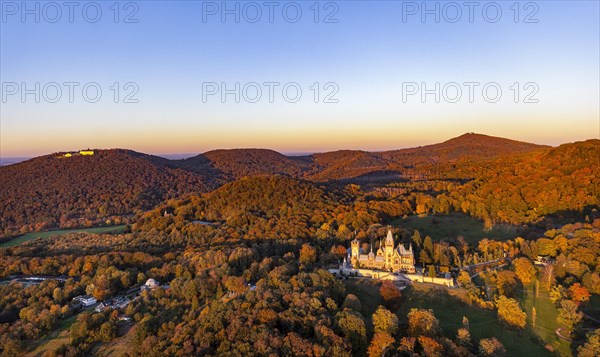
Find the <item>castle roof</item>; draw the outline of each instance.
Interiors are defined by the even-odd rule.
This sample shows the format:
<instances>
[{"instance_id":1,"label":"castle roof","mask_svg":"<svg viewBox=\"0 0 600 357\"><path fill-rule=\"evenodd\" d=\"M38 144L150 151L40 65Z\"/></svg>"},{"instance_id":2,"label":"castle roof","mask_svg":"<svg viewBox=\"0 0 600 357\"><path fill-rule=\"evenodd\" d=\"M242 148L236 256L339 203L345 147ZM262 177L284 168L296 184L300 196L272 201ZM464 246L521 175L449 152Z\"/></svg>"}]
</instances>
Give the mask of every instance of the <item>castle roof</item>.
<instances>
[{"instance_id":1,"label":"castle roof","mask_svg":"<svg viewBox=\"0 0 600 357\"><path fill-rule=\"evenodd\" d=\"M402 243L398 245L397 249L400 255L413 255L412 247L412 243L410 246L409 244L409 249L406 249L404 245Z\"/></svg>"}]
</instances>

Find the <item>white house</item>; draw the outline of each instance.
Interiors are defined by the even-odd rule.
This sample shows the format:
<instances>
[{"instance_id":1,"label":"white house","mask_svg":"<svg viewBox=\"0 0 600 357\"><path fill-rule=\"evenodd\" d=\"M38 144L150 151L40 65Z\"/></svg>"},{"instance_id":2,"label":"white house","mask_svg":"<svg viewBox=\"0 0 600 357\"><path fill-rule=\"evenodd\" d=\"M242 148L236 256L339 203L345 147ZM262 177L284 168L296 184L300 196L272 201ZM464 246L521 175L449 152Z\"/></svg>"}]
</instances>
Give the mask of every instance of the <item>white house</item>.
<instances>
[{"instance_id":1,"label":"white house","mask_svg":"<svg viewBox=\"0 0 600 357\"><path fill-rule=\"evenodd\" d=\"M151 290L160 287L160 285L158 281L152 278L151 278L147 280L145 284L141 286L141 289L142 291L147 290Z\"/></svg>"},{"instance_id":2,"label":"white house","mask_svg":"<svg viewBox=\"0 0 600 357\"><path fill-rule=\"evenodd\" d=\"M79 295L81 296L76 296L73 300L74 302L78 302L82 304L85 308L86 307L93 305L97 303L97 299L92 296L88 295Z\"/></svg>"}]
</instances>

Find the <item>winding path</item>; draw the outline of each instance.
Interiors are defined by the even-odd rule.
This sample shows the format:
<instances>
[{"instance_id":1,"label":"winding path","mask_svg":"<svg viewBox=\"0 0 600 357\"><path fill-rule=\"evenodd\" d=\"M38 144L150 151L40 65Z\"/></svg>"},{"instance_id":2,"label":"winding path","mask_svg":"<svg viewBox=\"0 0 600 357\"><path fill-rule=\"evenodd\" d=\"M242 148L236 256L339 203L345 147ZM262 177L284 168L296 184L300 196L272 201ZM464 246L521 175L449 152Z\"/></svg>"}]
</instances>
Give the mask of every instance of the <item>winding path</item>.
<instances>
[{"instance_id":1,"label":"winding path","mask_svg":"<svg viewBox=\"0 0 600 357\"><path fill-rule=\"evenodd\" d=\"M565 336L561 334L561 331L565 329L561 327L560 327L555 330L555 333L559 338L564 340L568 342L572 342L573 340L568 337Z\"/></svg>"}]
</instances>

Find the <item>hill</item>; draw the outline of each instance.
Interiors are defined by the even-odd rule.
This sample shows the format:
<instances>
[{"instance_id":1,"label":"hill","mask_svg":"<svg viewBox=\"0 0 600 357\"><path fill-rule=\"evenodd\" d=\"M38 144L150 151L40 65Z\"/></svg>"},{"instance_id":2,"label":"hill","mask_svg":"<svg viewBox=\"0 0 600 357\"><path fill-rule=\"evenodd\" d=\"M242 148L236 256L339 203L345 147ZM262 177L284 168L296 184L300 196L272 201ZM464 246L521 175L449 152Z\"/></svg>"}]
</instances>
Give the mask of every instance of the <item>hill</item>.
<instances>
[{"instance_id":1,"label":"hill","mask_svg":"<svg viewBox=\"0 0 600 357\"><path fill-rule=\"evenodd\" d=\"M219 229L221 233L214 235L220 239L227 237L233 238L242 237L252 239L273 239L310 238L325 222L333 222L352 210L343 204L348 200L343 193L320 187L311 182L284 176L275 175L246 177L225 185L212 192L179 200L172 200L143 215L137 222L134 229L148 231L155 229L165 232L181 231L195 233L197 228L206 226L191 223L193 220L218 223L211 229Z\"/></svg>"},{"instance_id":2,"label":"hill","mask_svg":"<svg viewBox=\"0 0 600 357\"><path fill-rule=\"evenodd\" d=\"M467 133L438 144L429 145L417 148L385 152L384 155L389 155L399 160L407 156L415 156L429 159L436 162L451 162L468 159L474 160L483 159L487 159L507 155L528 152L539 149L550 147L497 137L473 133Z\"/></svg>"},{"instance_id":3,"label":"hill","mask_svg":"<svg viewBox=\"0 0 600 357\"><path fill-rule=\"evenodd\" d=\"M211 188L210 183L202 180L202 177L175 167L166 159L125 150L98 150L94 155L65 157L61 154L47 155L0 168L0 225L4 236L55 227L67 228L103 224L108 220L112 223L119 223L124 217L150 209L166 199L179 196L190 192L207 191Z\"/></svg>"},{"instance_id":4,"label":"hill","mask_svg":"<svg viewBox=\"0 0 600 357\"><path fill-rule=\"evenodd\" d=\"M269 149L239 149L210 151L192 158L175 162L175 165L200 174L208 174L213 178L218 177L218 182L226 182L247 176L260 175L283 175L307 179L312 181L353 180L364 181L365 179L397 177L413 174L414 166L456 162L460 160L470 160L474 161L492 159L500 156L533 151L547 147L513 140L477 134L468 133L442 143L407 149L378 152L369 152L357 150L343 150L314 154L302 157L289 157Z\"/></svg>"},{"instance_id":5,"label":"hill","mask_svg":"<svg viewBox=\"0 0 600 357\"><path fill-rule=\"evenodd\" d=\"M61 154L48 155L0 168L0 222L2 229L0 237L57 227L68 228L129 221L134 214L145 211L169 198L180 197L192 192L208 192L228 183L248 176L267 175L279 175L318 182L332 181L367 182L431 177L440 164L454 164L459 162L488 161L507 155L550 150L547 147L477 134L466 134L442 143L415 148L381 152L346 150L295 157L286 156L272 150L254 149L214 150L185 160L172 160L121 149L95 151L95 155L65 157ZM450 165L445 171L455 169ZM479 165L471 165L470 170Z\"/></svg>"},{"instance_id":6,"label":"hill","mask_svg":"<svg viewBox=\"0 0 600 357\"><path fill-rule=\"evenodd\" d=\"M303 172L308 170L309 166L308 162L298 159L285 156L275 151L266 149L233 149L231 150L215 150L178 162L181 167L200 173L210 171L224 181L229 181L247 176L263 175L267 174L272 175L285 175L298 177L302 176Z\"/></svg>"},{"instance_id":7,"label":"hill","mask_svg":"<svg viewBox=\"0 0 600 357\"><path fill-rule=\"evenodd\" d=\"M567 216L572 213L579 214L593 207L599 207L600 201L600 140L588 140L588 141L565 144L558 147L519 155L502 157L481 165L465 164L457 168L456 172L471 172L472 180L450 192L437 196L437 204L441 207L453 206L456 211L461 211L483 219L487 221L515 223L533 223L542 217L548 217L552 215Z\"/></svg>"},{"instance_id":8,"label":"hill","mask_svg":"<svg viewBox=\"0 0 600 357\"><path fill-rule=\"evenodd\" d=\"M356 179L360 181L368 181L404 177L414 177L420 166L454 163L460 161L478 161L491 159L507 155L529 152L550 147L473 133L468 133L441 143L413 148L379 152L349 151L340 151L311 155L316 165L310 178L317 181L347 179Z\"/></svg>"}]
</instances>

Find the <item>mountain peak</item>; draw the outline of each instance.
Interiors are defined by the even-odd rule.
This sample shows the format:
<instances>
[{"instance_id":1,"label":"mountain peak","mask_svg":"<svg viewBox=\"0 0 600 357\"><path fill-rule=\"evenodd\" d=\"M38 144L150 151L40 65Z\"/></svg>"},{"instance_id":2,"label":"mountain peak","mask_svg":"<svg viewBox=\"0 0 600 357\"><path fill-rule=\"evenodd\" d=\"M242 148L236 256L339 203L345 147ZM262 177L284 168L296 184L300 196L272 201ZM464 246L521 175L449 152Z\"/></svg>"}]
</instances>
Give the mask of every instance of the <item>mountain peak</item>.
<instances>
[{"instance_id":1,"label":"mountain peak","mask_svg":"<svg viewBox=\"0 0 600 357\"><path fill-rule=\"evenodd\" d=\"M453 147L460 148L485 148L489 150L495 151L495 154L515 153L535 150L541 148L547 148L548 146L541 145L510 139L471 132L469 132L443 142L438 144L427 146L431 148L445 148L445 149Z\"/></svg>"}]
</instances>

